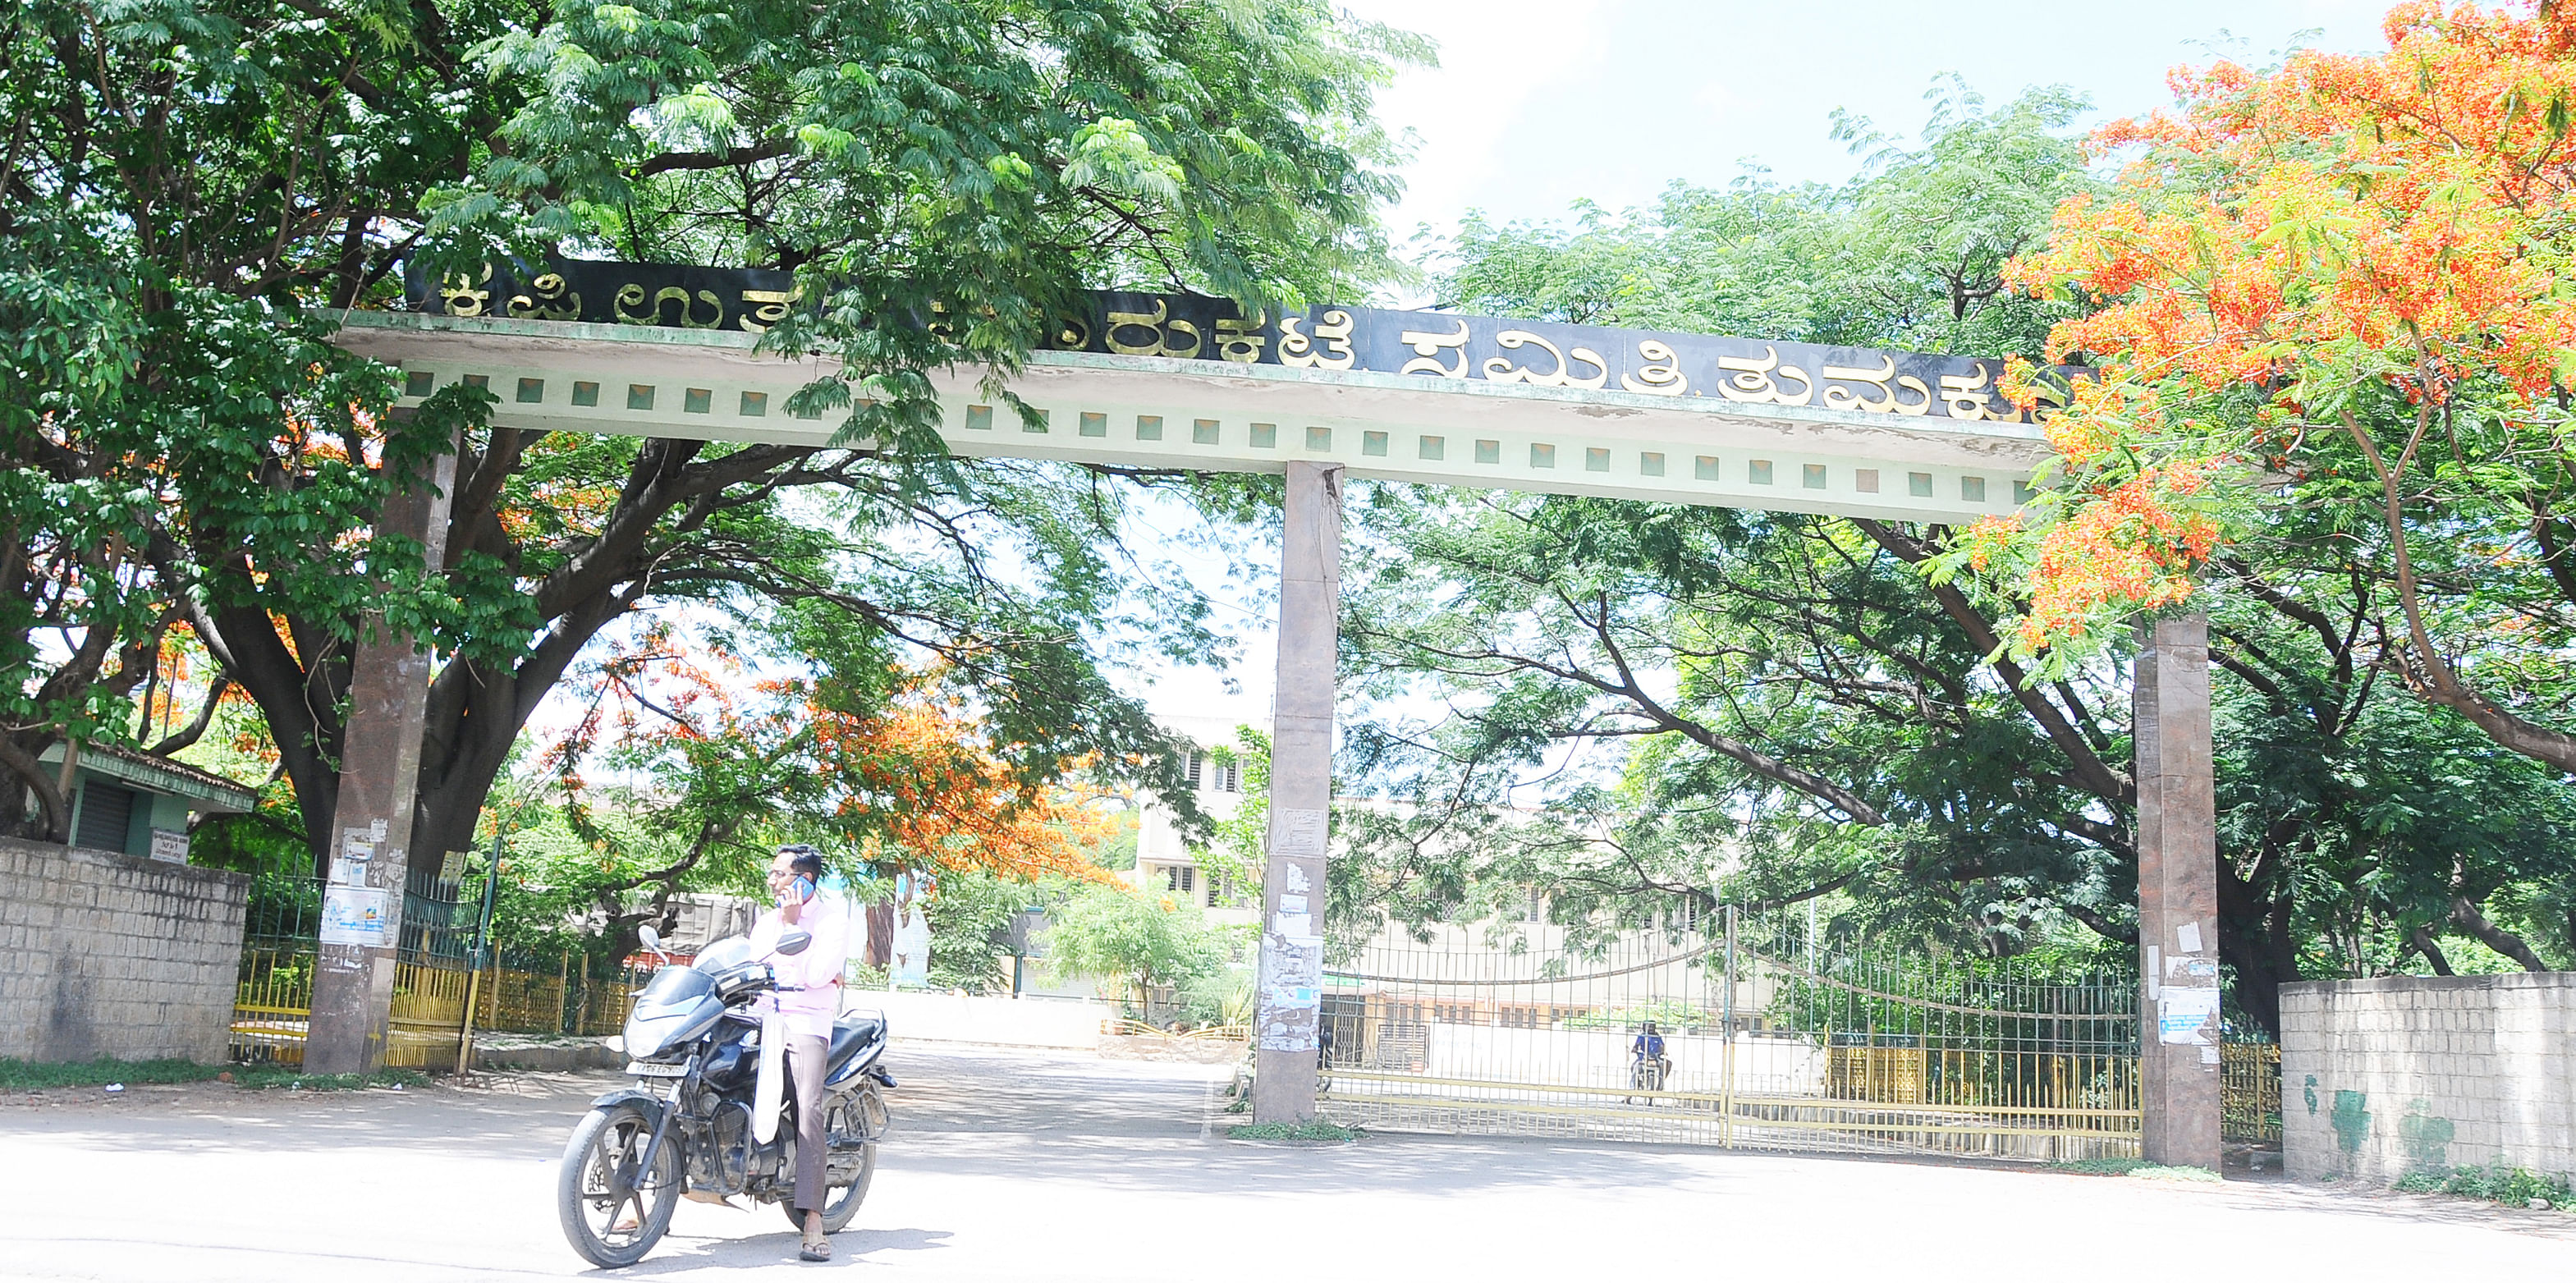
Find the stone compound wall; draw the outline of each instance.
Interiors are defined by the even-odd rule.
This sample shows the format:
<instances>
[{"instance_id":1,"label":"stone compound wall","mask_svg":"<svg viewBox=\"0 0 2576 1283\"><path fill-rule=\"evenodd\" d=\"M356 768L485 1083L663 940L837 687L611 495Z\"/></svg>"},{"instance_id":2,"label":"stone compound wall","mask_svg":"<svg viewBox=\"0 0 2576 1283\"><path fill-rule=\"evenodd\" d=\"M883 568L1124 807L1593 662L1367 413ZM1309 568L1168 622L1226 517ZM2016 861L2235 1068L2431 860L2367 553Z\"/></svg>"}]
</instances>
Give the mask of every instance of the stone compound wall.
<instances>
[{"instance_id":1,"label":"stone compound wall","mask_svg":"<svg viewBox=\"0 0 2576 1283\"><path fill-rule=\"evenodd\" d=\"M179 865L104 851L0 838L0 1057L42 1061L181 1058L212 1064L225 1059L249 878L239 873Z\"/></svg>"},{"instance_id":2,"label":"stone compound wall","mask_svg":"<svg viewBox=\"0 0 2576 1283\"><path fill-rule=\"evenodd\" d=\"M2486 976L2402 977L2286 984L2281 990L2284 1166L2295 1177L2389 1183L2419 1169L2503 1164L2561 1177L2576 1173L2576 973L2518 973Z\"/></svg>"}]
</instances>

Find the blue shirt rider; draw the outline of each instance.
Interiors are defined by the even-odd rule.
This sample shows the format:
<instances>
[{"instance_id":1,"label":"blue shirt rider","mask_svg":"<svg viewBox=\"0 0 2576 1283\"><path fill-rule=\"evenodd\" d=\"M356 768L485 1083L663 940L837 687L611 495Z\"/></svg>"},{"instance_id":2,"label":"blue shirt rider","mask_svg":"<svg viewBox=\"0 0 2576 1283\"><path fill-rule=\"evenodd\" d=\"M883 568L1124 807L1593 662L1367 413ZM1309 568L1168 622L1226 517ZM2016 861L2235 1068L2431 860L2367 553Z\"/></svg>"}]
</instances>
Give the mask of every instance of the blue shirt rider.
<instances>
[{"instance_id":1,"label":"blue shirt rider","mask_svg":"<svg viewBox=\"0 0 2576 1283\"><path fill-rule=\"evenodd\" d=\"M1643 1023L1642 1030L1632 1041L1632 1058L1641 1061L1654 1061L1661 1067L1669 1067L1665 1055L1665 1042L1655 1023L1650 1020Z\"/></svg>"}]
</instances>

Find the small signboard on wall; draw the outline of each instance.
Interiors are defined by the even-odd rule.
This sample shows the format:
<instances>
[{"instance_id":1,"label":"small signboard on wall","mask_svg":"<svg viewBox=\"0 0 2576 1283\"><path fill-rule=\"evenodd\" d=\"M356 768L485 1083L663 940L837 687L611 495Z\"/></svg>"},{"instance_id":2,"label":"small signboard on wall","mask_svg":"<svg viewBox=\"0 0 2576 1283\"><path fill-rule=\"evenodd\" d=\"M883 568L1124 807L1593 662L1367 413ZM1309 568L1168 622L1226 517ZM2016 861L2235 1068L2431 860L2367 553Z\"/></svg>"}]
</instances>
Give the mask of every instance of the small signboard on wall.
<instances>
[{"instance_id":1,"label":"small signboard on wall","mask_svg":"<svg viewBox=\"0 0 2576 1283\"><path fill-rule=\"evenodd\" d=\"M149 855L154 860L179 864L186 864L190 840L186 831L155 827L151 832Z\"/></svg>"}]
</instances>

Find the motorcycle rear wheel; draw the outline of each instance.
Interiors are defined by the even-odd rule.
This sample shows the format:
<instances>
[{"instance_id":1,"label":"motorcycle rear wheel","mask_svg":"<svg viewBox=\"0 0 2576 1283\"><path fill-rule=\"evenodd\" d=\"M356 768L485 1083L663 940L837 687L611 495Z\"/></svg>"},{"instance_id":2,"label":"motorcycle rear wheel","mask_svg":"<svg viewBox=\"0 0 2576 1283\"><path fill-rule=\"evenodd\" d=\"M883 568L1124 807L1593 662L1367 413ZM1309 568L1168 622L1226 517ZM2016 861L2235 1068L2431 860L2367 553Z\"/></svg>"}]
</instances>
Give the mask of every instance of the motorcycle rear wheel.
<instances>
[{"instance_id":1,"label":"motorcycle rear wheel","mask_svg":"<svg viewBox=\"0 0 2576 1283\"><path fill-rule=\"evenodd\" d=\"M567 1240L580 1255L601 1268L620 1268L637 1263L656 1245L669 1226L681 1186L678 1138L666 1137L649 1174L640 1170L639 1161L653 1131L653 1121L645 1110L630 1101L594 1109L574 1128L557 1174L559 1215ZM634 1225L622 1226L631 1215Z\"/></svg>"},{"instance_id":2,"label":"motorcycle rear wheel","mask_svg":"<svg viewBox=\"0 0 2576 1283\"><path fill-rule=\"evenodd\" d=\"M832 1187L822 1211L824 1233L838 1233L854 1220L871 1184L878 1154L878 1142L888 1123L882 1095L873 1085L833 1101L827 1110L826 1130L834 1158L846 1158L854 1149L859 1159L859 1170L850 1185ZM800 1233L804 1223L791 1197L780 1204L783 1214Z\"/></svg>"}]
</instances>

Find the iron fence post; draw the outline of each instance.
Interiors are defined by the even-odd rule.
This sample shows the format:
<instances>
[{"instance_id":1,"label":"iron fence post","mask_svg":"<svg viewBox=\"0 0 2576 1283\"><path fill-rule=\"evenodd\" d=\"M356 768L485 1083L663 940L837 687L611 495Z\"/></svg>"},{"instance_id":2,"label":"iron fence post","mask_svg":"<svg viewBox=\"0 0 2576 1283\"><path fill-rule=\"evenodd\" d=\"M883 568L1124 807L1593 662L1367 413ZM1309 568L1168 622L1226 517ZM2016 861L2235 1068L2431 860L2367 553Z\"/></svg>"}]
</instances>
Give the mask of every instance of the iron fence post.
<instances>
[{"instance_id":1,"label":"iron fence post","mask_svg":"<svg viewBox=\"0 0 2576 1283\"><path fill-rule=\"evenodd\" d=\"M1724 1039L1721 1056L1720 1143L1723 1148L1732 1148L1735 1109L1736 1045L1734 1008L1737 978L1737 908L1731 904L1726 907L1724 930L1725 991L1722 1000L1722 1035Z\"/></svg>"},{"instance_id":2,"label":"iron fence post","mask_svg":"<svg viewBox=\"0 0 2576 1283\"><path fill-rule=\"evenodd\" d=\"M456 1073L461 1078L469 1072L474 1011L483 970L490 951L490 932L502 846L502 835L497 815L495 833L477 925L475 949L469 959L469 979L461 1018Z\"/></svg>"}]
</instances>

